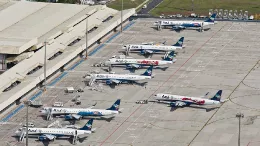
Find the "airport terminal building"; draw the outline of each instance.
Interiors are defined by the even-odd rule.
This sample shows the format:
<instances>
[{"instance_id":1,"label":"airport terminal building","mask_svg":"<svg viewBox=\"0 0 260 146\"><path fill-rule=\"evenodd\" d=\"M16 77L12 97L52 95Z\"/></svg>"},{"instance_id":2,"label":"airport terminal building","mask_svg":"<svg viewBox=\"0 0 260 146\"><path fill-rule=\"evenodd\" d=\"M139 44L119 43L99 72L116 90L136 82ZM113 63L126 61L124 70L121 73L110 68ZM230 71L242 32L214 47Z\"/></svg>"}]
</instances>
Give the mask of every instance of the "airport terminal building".
<instances>
[{"instance_id":1,"label":"airport terminal building","mask_svg":"<svg viewBox=\"0 0 260 146\"><path fill-rule=\"evenodd\" d=\"M126 23L128 22L128 18L135 13L135 9L124 10L122 20L121 19L121 12L107 7L106 5L97 5L93 6L70 4L50 3L32 2L2 1L0 3L0 67L0 111L1 113L9 107L13 105L32 90L41 85L44 79L44 62L45 46L46 48L46 57L47 63L46 72L48 78L66 67L67 64L81 55L85 51L86 45L86 26L88 31L88 43L89 51L91 51L91 47L101 43L104 38L112 33L115 33L119 30L121 22ZM88 23L86 24L86 19Z\"/></svg>"}]
</instances>

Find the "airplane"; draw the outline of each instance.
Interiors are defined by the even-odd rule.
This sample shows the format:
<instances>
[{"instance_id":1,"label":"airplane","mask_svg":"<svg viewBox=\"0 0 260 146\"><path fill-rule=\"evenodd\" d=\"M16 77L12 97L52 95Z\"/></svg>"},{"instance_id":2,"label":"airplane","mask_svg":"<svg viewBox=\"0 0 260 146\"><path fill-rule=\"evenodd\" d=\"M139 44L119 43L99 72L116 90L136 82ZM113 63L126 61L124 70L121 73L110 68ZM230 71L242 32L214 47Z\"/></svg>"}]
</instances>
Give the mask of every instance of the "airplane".
<instances>
[{"instance_id":1,"label":"airplane","mask_svg":"<svg viewBox=\"0 0 260 146\"><path fill-rule=\"evenodd\" d=\"M126 52L127 55L130 52L140 52L141 55L153 54L154 53L168 52L180 50L184 48L183 45L184 37L181 37L176 44L170 46L162 45L144 45L128 44L123 46L123 48Z\"/></svg>"},{"instance_id":2,"label":"airplane","mask_svg":"<svg viewBox=\"0 0 260 146\"><path fill-rule=\"evenodd\" d=\"M165 28L169 26L172 27L173 30L182 30L188 28L201 28L202 31L203 29L203 27L206 26L213 25L215 20L216 14L214 14L216 13L212 14L210 18L209 18L205 21L157 21L153 24L156 26L164 26Z\"/></svg>"},{"instance_id":3,"label":"airplane","mask_svg":"<svg viewBox=\"0 0 260 146\"><path fill-rule=\"evenodd\" d=\"M122 59L114 58L110 59L104 63L108 66L112 66L110 67L117 66L122 66L120 65L126 66L127 69L139 69L144 67L145 66L149 66L153 65L154 66L158 66L170 64L174 63L178 59L174 59L174 51L172 51L162 60L158 60L142 59L130 59L126 58Z\"/></svg>"},{"instance_id":4,"label":"airplane","mask_svg":"<svg viewBox=\"0 0 260 146\"><path fill-rule=\"evenodd\" d=\"M42 110L40 111L42 114L47 116L47 120L50 120L52 116L57 115L65 115L65 120L80 120L84 117L86 116L103 117L107 118L106 117L110 116L110 117L120 113L119 109L120 103L121 100L119 98L110 108L106 109L101 109L83 108L69 108L51 107L46 107Z\"/></svg>"},{"instance_id":5,"label":"airplane","mask_svg":"<svg viewBox=\"0 0 260 146\"><path fill-rule=\"evenodd\" d=\"M169 104L170 107L174 108L178 107L182 107L189 106L193 104L198 105L216 105L224 102L225 101L221 101L222 90L219 90L212 98L208 99L203 98L199 97L192 97L177 95L173 95L169 94L159 93L155 95L155 100L160 103L164 103ZM208 95L208 93L204 96L204 97Z\"/></svg>"},{"instance_id":6,"label":"airplane","mask_svg":"<svg viewBox=\"0 0 260 146\"><path fill-rule=\"evenodd\" d=\"M41 141L47 140L49 141L53 141L57 138L64 137L73 137L74 140L77 140L77 138L79 135L90 134L95 130L92 129L93 119L90 119L83 127L79 129L61 128L34 128L28 127L28 136L33 137L38 137L38 140ZM24 127L19 129L15 132L15 135L20 137L19 140L21 142L26 134L26 128Z\"/></svg>"},{"instance_id":7,"label":"airplane","mask_svg":"<svg viewBox=\"0 0 260 146\"><path fill-rule=\"evenodd\" d=\"M90 79L89 84L91 87L96 80L102 80L107 82L105 83L111 87L112 87L121 83L135 83L140 84L135 81L141 80L150 79L152 78L152 74L153 66L150 66L144 73L140 75L122 74L90 74L85 77L86 79ZM144 85L144 83L141 83L141 85Z\"/></svg>"}]
</instances>

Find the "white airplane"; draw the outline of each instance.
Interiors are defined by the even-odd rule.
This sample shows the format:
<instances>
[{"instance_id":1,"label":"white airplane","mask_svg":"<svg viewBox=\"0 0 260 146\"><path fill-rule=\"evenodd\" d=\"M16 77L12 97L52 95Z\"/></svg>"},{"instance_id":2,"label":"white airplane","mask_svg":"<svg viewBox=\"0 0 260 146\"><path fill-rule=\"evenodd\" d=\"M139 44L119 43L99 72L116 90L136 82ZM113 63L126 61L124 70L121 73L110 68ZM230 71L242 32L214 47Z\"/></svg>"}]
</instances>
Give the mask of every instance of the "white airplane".
<instances>
[{"instance_id":1,"label":"white airplane","mask_svg":"<svg viewBox=\"0 0 260 146\"><path fill-rule=\"evenodd\" d=\"M127 55L130 52L140 52L140 54L144 55L163 52L168 52L175 51L183 49L183 45L184 37L181 37L176 44L170 46L162 45L140 45L132 44L124 45L123 48L126 52Z\"/></svg>"},{"instance_id":2,"label":"white airplane","mask_svg":"<svg viewBox=\"0 0 260 146\"><path fill-rule=\"evenodd\" d=\"M57 138L62 137L73 137L74 140L76 140L79 135L90 134L94 131L92 129L93 119L90 119L82 128L78 129L60 128L32 128L28 127L28 136L33 137L38 137L38 141L42 141L46 140L53 141ZM16 136L20 136L19 141L22 141L24 137L26 134L26 128L24 127L22 128L21 128L15 132Z\"/></svg>"},{"instance_id":3,"label":"white airplane","mask_svg":"<svg viewBox=\"0 0 260 146\"><path fill-rule=\"evenodd\" d=\"M153 65L154 66L158 66L170 64L174 63L177 59L174 59L174 51L173 51L166 56L163 60L158 60L142 59L130 59L126 58L122 59L115 58L109 59L109 60L105 62L105 64L112 67L114 66L118 66L122 65L126 66L127 69L139 69L144 67L145 66L149 66Z\"/></svg>"},{"instance_id":4,"label":"white airplane","mask_svg":"<svg viewBox=\"0 0 260 146\"><path fill-rule=\"evenodd\" d=\"M137 81L141 80L150 79L152 78L152 74L153 66L150 66L144 73L140 75L122 74L92 74L88 75L84 78L89 79L90 79L89 84L91 86L93 85L94 81L99 80L107 81L106 82L106 84L111 86L112 87L114 86L112 85L117 85L121 83L135 83L140 84L135 81ZM141 83L142 86L145 83Z\"/></svg>"},{"instance_id":5,"label":"white airplane","mask_svg":"<svg viewBox=\"0 0 260 146\"><path fill-rule=\"evenodd\" d=\"M40 111L43 115L47 116L47 120L51 120L52 118L52 116L59 115L65 115L65 119L68 120L79 120L86 116L105 117L110 116L110 117L115 115L118 114L119 114L120 99L118 99L110 108L106 109L101 109L83 108L69 108L51 107L46 107L42 110Z\"/></svg>"},{"instance_id":6,"label":"white airplane","mask_svg":"<svg viewBox=\"0 0 260 146\"><path fill-rule=\"evenodd\" d=\"M167 20L163 21L157 21L153 24L156 26L161 26L168 27L168 26L172 27L173 30L180 30L188 28L201 28L203 31L203 27L206 26L216 24L214 23L216 15L217 14L212 14L210 18L203 22L204 21L165 21Z\"/></svg>"},{"instance_id":7,"label":"white airplane","mask_svg":"<svg viewBox=\"0 0 260 146\"><path fill-rule=\"evenodd\" d=\"M222 90L219 90L212 98L208 99L197 97L192 97L177 95L173 95L169 94L159 93L155 95L155 99L160 103L164 103L169 104L172 108L179 107L190 106L191 104L200 105L214 105L219 104L224 102L225 101L221 101ZM205 95L206 96L208 93Z\"/></svg>"}]
</instances>

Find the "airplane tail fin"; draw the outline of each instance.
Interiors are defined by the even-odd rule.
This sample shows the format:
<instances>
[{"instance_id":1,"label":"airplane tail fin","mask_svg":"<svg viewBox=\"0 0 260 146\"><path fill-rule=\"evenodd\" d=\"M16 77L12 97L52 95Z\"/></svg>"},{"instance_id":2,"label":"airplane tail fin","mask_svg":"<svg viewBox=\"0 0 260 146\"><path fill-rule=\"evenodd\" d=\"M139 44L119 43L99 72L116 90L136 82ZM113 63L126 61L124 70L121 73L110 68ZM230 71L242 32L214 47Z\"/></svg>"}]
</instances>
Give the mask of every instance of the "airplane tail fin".
<instances>
[{"instance_id":1,"label":"airplane tail fin","mask_svg":"<svg viewBox=\"0 0 260 146\"><path fill-rule=\"evenodd\" d=\"M209 17L211 18L209 18L205 21L203 22L210 22L214 23L216 17L216 13L213 14Z\"/></svg>"},{"instance_id":2,"label":"airplane tail fin","mask_svg":"<svg viewBox=\"0 0 260 146\"><path fill-rule=\"evenodd\" d=\"M174 53L176 52L172 51L162 60L169 61L173 61L174 59Z\"/></svg>"},{"instance_id":3,"label":"airplane tail fin","mask_svg":"<svg viewBox=\"0 0 260 146\"><path fill-rule=\"evenodd\" d=\"M147 76L151 76L152 74L153 66L151 66L141 75Z\"/></svg>"},{"instance_id":4,"label":"airplane tail fin","mask_svg":"<svg viewBox=\"0 0 260 146\"><path fill-rule=\"evenodd\" d=\"M184 39L184 37L181 37L176 44L172 45L175 46L182 47Z\"/></svg>"},{"instance_id":5,"label":"airplane tail fin","mask_svg":"<svg viewBox=\"0 0 260 146\"><path fill-rule=\"evenodd\" d=\"M81 128L79 129L82 130L86 130L91 131L93 122L93 119L91 119Z\"/></svg>"},{"instance_id":6,"label":"airplane tail fin","mask_svg":"<svg viewBox=\"0 0 260 146\"><path fill-rule=\"evenodd\" d=\"M222 90L219 90L210 100L220 101L221 100Z\"/></svg>"},{"instance_id":7,"label":"airplane tail fin","mask_svg":"<svg viewBox=\"0 0 260 146\"><path fill-rule=\"evenodd\" d=\"M118 111L120 106L120 101L122 100L118 99L111 107L106 110L111 110Z\"/></svg>"}]
</instances>

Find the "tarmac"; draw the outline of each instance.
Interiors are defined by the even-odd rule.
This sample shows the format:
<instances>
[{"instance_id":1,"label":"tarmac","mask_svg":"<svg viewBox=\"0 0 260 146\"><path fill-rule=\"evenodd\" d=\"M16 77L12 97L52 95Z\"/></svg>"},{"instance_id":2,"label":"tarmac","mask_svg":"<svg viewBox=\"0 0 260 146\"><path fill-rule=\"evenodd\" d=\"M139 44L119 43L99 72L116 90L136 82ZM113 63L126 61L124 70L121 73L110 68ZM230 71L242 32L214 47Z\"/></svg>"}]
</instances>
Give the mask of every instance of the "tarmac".
<instances>
[{"instance_id":1,"label":"tarmac","mask_svg":"<svg viewBox=\"0 0 260 146\"><path fill-rule=\"evenodd\" d=\"M93 103L97 102L96 108L104 109L109 108L118 98L122 99L120 107L124 110L111 121L101 120L94 120L93 127L97 128L95 132L87 137L83 142L80 142L76 145L107 146L123 146L127 145L140 146L156 146L161 145L168 146L237 146L238 140L238 118L236 118L236 113L243 113L245 117L241 119L241 146L258 146L260 143L259 139L260 133L259 122L260 109L259 105L260 85L259 79L260 37L260 23L251 22L253 23L219 22L212 26L210 30L202 32L194 30L185 30L179 33L168 29L158 31L151 26L156 19L138 19L133 25L106 44L93 55L70 71L66 70L67 74L55 84L48 86L47 91L42 94L39 98L46 106L50 106L56 101L61 101L65 103L64 107L90 107ZM113 89L106 85L101 83L92 87L88 87L83 76L92 71L97 70L104 72L100 67L91 67L92 64L104 61L114 55L120 55L119 51L123 44L127 44L147 42L155 42L159 43L166 40L168 45L175 44L178 39L183 36L185 37L184 43L185 49L179 52L176 58L177 62L171 65L165 72L160 69L154 69L153 73L155 77L147 81L147 85L143 87L136 85L121 84ZM202 107L196 106L179 108L171 112L169 107L164 104L153 103L143 104L136 104L136 100L153 100L153 95L157 93L168 93L187 96L203 96L205 93L210 92L209 97L213 96L219 89L223 89L222 99L227 101L223 104L219 106L208 106ZM1 145L25 145L25 142L19 142L13 136L15 131L25 123L25 115L26 111L25 108L10 119L7 123L0 125L0 137ZM47 121L40 116L39 109L29 108L29 121L34 123L38 127L45 127L57 119L61 121L62 125L69 123L61 118L56 118L51 121ZM84 88L84 93L64 93L65 87ZM63 139L58 139L48 145L72 145L69 140ZM70 100L77 95L81 96L82 105L76 105ZM35 138L29 138L29 145L42 146L43 142L37 142ZM130 73L123 68L114 67L113 71L117 73ZM75 123L81 126L87 122L87 118ZM145 57L132 53L129 55L135 58L143 58ZM151 56L154 59L160 59L164 54ZM139 69L134 74L142 74L146 69ZM93 88L97 90L90 90Z\"/></svg>"}]
</instances>

